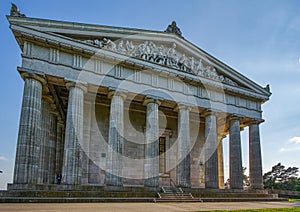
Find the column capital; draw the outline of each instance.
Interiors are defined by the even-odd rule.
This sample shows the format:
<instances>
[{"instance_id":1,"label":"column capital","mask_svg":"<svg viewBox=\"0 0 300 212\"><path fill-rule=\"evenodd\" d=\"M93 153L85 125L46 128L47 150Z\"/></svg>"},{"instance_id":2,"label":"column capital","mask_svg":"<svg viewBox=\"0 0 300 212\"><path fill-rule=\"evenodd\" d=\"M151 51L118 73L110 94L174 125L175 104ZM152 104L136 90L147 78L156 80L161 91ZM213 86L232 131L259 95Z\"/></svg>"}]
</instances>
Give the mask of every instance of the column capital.
<instances>
[{"instance_id":1,"label":"column capital","mask_svg":"<svg viewBox=\"0 0 300 212\"><path fill-rule=\"evenodd\" d=\"M257 124L258 125L266 121L263 119L252 119L247 122L245 123L248 125L252 125Z\"/></svg>"},{"instance_id":2,"label":"column capital","mask_svg":"<svg viewBox=\"0 0 300 212\"><path fill-rule=\"evenodd\" d=\"M34 79L38 81L43 85L46 85L47 84L45 79L44 76L31 73L26 72L22 72L21 75L21 76L24 80L30 78L30 79Z\"/></svg>"},{"instance_id":3,"label":"column capital","mask_svg":"<svg viewBox=\"0 0 300 212\"><path fill-rule=\"evenodd\" d=\"M239 120L240 121L243 117L239 115L235 114L230 114L227 118L228 121Z\"/></svg>"},{"instance_id":4,"label":"column capital","mask_svg":"<svg viewBox=\"0 0 300 212\"><path fill-rule=\"evenodd\" d=\"M113 95L121 96L124 101L126 100L127 96L127 91L123 90L116 90L110 89L108 93L108 98L111 99Z\"/></svg>"},{"instance_id":5,"label":"column capital","mask_svg":"<svg viewBox=\"0 0 300 212\"><path fill-rule=\"evenodd\" d=\"M161 104L160 98L159 100L157 97L150 96L146 96L143 102L143 106L144 104L145 106L149 103L154 103L158 104L159 107Z\"/></svg>"},{"instance_id":6,"label":"column capital","mask_svg":"<svg viewBox=\"0 0 300 212\"><path fill-rule=\"evenodd\" d=\"M191 111L192 108L193 107L184 103L177 103L177 105L174 110L174 111L178 111L184 109L190 111Z\"/></svg>"},{"instance_id":7,"label":"column capital","mask_svg":"<svg viewBox=\"0 0 300 212\"><path fill-rule=\"evenodd\" d=\"M212 115L217 116L217 112L212 110L207 109L207 110L204 111L203 116L205 118L208 116Z\"/></svg>"},{"instance_id":8,"label":"column capital","mask_svg":"<svg viewBox=\"0 0 300 212\"><path fill-rule=\"evenodd\" d=\"M69 91L70 89L75 87L81 89L85 94L87 91L87 84L82 82L68 82L67 81L66 86Z\"/></svg>"}]
</instances>

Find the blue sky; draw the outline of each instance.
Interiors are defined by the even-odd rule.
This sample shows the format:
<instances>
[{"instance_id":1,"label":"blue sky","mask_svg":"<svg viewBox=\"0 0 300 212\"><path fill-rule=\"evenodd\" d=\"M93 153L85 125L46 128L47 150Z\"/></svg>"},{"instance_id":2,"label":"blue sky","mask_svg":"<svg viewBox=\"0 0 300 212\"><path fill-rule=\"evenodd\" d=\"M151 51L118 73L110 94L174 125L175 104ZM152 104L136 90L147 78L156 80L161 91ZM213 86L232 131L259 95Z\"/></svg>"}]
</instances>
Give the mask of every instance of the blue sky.
<instances>
[{"instance_id":1,"label":"blue sky","mask_svg":"<svg viewBox=\"0 0 300 212\"><path fill-rule=\"evenodd\" d=\"M162 1L156 0L146 1L142 0L134 1L100 1L96 0L76 1L65 1L15 0L21 11L30 17L118 26L155 30L163 30L175 19L185 38L211 54L259 84L264 86L270 83L272 94L270 101L263 105L265 123L261 125L261 135L264 171L268 170L277 163L281 162L287 166L295 166L300 167L300 96L300 1L294 0L236 0L184 1ZM0 175L0 189L5 189L7 182L11 182L13 169L23 88L23 81L15 68L21 65L20 50L10 30L5 15L9 14L10 8L10 1L4 0L0 2L0 58L1 62L0 93L0 136L0 168L4 173ZM243 166L248 166L248 128L242 132L243 152ZM228 142L225 138L225 151L228 151ZM227 153L224 166L228 166Z\"/></svg>"}]
</instances>

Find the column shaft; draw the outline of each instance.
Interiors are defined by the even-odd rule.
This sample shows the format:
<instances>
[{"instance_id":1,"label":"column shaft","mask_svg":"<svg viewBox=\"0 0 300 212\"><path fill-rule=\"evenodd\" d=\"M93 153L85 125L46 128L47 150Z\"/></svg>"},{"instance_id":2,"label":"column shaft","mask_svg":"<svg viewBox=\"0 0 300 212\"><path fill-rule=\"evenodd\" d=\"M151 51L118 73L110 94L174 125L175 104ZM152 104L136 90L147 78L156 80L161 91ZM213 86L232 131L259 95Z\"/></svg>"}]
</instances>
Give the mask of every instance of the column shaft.
<instances>
[{"instance_id":1,"label":"column shaft","mask_svg":"<svg viewBox=\"0 0 300 212\"><path fill-rule=\"evenodd\" d=\"M14 178L13 182L16 184L36 184L38 177L38 169L40 157L41 128L41 109L42 87L42 79L40 80L35 77L29 77L25 78L25 81L22 106L21 114L19 130L17 146L15 166L14 173Z\"/></svg>"},{"instance_id":2,"label":"column shaft","mask_svg":"<svg viewBox=\"0 0 300 212\"><path fill-rule=\"evenodd\" d=\"M190 171L190 129L189 116L189 112L190 108L186 106L182 105L179 105L178 108L179 109L178 116L178 163L177 178L177 182L178 186L189 188L191 186Z\"/></svg>"},{"instance_id":3,"label":"column shaft","mask_svg":"<svg viewBox=\"0 0 300 212\"><path fill-rule=\"evenodd\" d=\"M55 182L56 175L55 171L56 165L56 153L57 135L57 115L53 110L50 114L50 126L51 124L50 133L50 138L48 144L48 150L47 154L49 155L48 172L48 183L50 184L54 184Z\"/></svg>"},{"instance_id":4,"label":"column shaft","mask_svg":"<svg viewBox=\"0 0 300 212\"><path fill-rule=\"evenodd\" d=\"M219 188L224 188L224 167L223 150L223 142L222 137L220 140L219 138L218 151L218 165L219 181Z\"/></svg>"},{"instance_id":5,"label":"column shaft","mask_svg":"<svg viewBox=\"0 0 300 212\"><path fill-rule=\"evenodd\" d=\"M262 165L261 150L260 142L260 138L259 125L258 124L253 124L249 126L249 165L250 183L251 189L263 189Z\"/></svg>"},{"instance_id":6,"label":"column shaft","mask_svg":"<svg viewBox=\"0 0 300 212\"><path fill-rule=\"evenodd\" d=\"M48 171L49 157L48 153L47 144L49 140L50 134L50 105L49 98L44 97L43 95L42 102L42 118L41 140L40 151L39 170L38 183L41 184L46 184L49 182L47 181L48 175Z\"/></svg>"},{"instance_id":7,"label":"column shaft","mask_svg":"<svg viewBox=\"0 0 300 212\"><path fill-rule=\"evenodd\" d=\"M117 186L122 186L123 184L122 174L123 168L123 160L122 160L124 148L124 137L123 139L124 131L124 101L125 97L119 93L115 93L112 97L111 104L110 115L109 134L108 143L107 164L106 177L105 182L106 180L106 185Z\"/></svg>"},{"instance_id":8,"label":"column shaft","mask_svg":"<svg viewBox=\"0 0 300 212\"><path fill-rule=\"evenodd\" d=\"M159 124L158 107L160 103L159 101L152 99L146 99L145 102L147 105L146 129L146 149L145 154L146 158L144 166L144 179L145 177L144 185L150 187L158 187L159 185Z\"/></svg>"},{"instance_id":9,"label":"column shaft","mask_svg":"<svg viewBox=\"0 0 300 212\"><path fill-rule=\"evenodd\" d=\"M63 159L63 150L64 152L63 143L63 138L64 138L63 134L64 126L61 120L57 122L57 131L56 150L56 154L55 171L56 175L62 173Z\"/></svg>"},{"instance_id":10,"label":"column shaft","mask_svg":"<svg viewBox=\"0 0 300 212\"><path fill-rule=\"evenodd\" d=\"M206 115L205 122L205 139L206 137L205 146L205 187L208 188L217 188L219 187L218 180L218 143L217 130L217 126L216 115L213 113L209 113Z\"/></svg>"},{"instance_id":11,"label":"column shaft","mask_svg":"<svg viewBox=\"0 0 300 212\"><path fill-rule=\"evenodd\" d=\"M230 188L233 189L243 189L243 185L242 166L242 159L241 146L240 127L240 123L239 119L235 118L233 118L230 122L230 134L229 138L230 142L230 170Z\"/></svg>"},{"instance_id":12,"label":"column shaft","mask_svg":"<svg viewBox=\"0 0 300 212\"><path fill-rule=\"evenodd\" d=\"M65 151L64 155L63 176L63 180L65 184L69 184L78 185L81 183L81 149L83 134L83 105L85 88L81 85L80 87L76 84L71 83L66 85L69 89L69 96L68 105L66 126L65 135Z\"/></svg>"}]
</instances>

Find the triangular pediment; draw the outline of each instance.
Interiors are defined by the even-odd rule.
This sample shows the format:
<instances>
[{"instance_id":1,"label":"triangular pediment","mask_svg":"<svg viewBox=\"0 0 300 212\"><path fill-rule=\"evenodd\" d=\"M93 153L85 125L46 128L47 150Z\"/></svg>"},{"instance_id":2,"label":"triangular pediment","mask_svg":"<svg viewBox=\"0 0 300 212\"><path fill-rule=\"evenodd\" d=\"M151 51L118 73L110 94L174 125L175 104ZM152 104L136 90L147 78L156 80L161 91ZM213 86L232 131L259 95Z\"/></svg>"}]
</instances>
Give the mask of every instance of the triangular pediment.
<instances>
[{"instance_id":1,"label":"triangular pediment","mask_svg":"<svg viewBox=\"0 0 300 212\"><path fill-rule=\"evenodd\" d=\"M271 93L266 89L260 86L206 52L179 36L164 32L114 27L77 23L57 21L20 17L12 17L8 17L12 29L14 32L14 26L27 28L36 32L48 34L61 39L65 39L95 48L104 49L122 55L131 57L157 65L173 69L179 72L218 82L231 86L252 91L261 95L267 100Z\"/></svg>"}]
</instances>

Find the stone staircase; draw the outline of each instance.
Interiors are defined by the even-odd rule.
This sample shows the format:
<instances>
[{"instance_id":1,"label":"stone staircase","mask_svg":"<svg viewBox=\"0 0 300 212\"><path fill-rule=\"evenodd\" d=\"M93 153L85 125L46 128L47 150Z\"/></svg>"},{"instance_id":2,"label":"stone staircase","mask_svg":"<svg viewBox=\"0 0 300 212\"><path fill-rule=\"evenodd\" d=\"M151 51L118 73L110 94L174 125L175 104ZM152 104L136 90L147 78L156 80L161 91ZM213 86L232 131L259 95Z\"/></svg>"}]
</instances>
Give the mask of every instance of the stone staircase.
<instances>
[{"instance_id":1,"label":"stone staircase","mask_svg":"<svg viewBox=\"0 0 300 212\"><path fill-rule=\"evenodd\" d=\"M180 187L170 186L168 187L161 187L161 191L157 193L157 198L154 199L154 202L202 202L202 200L198 198L194 198L192 194L190 193L185 193Z\"/></svg>"}]
</instances>

